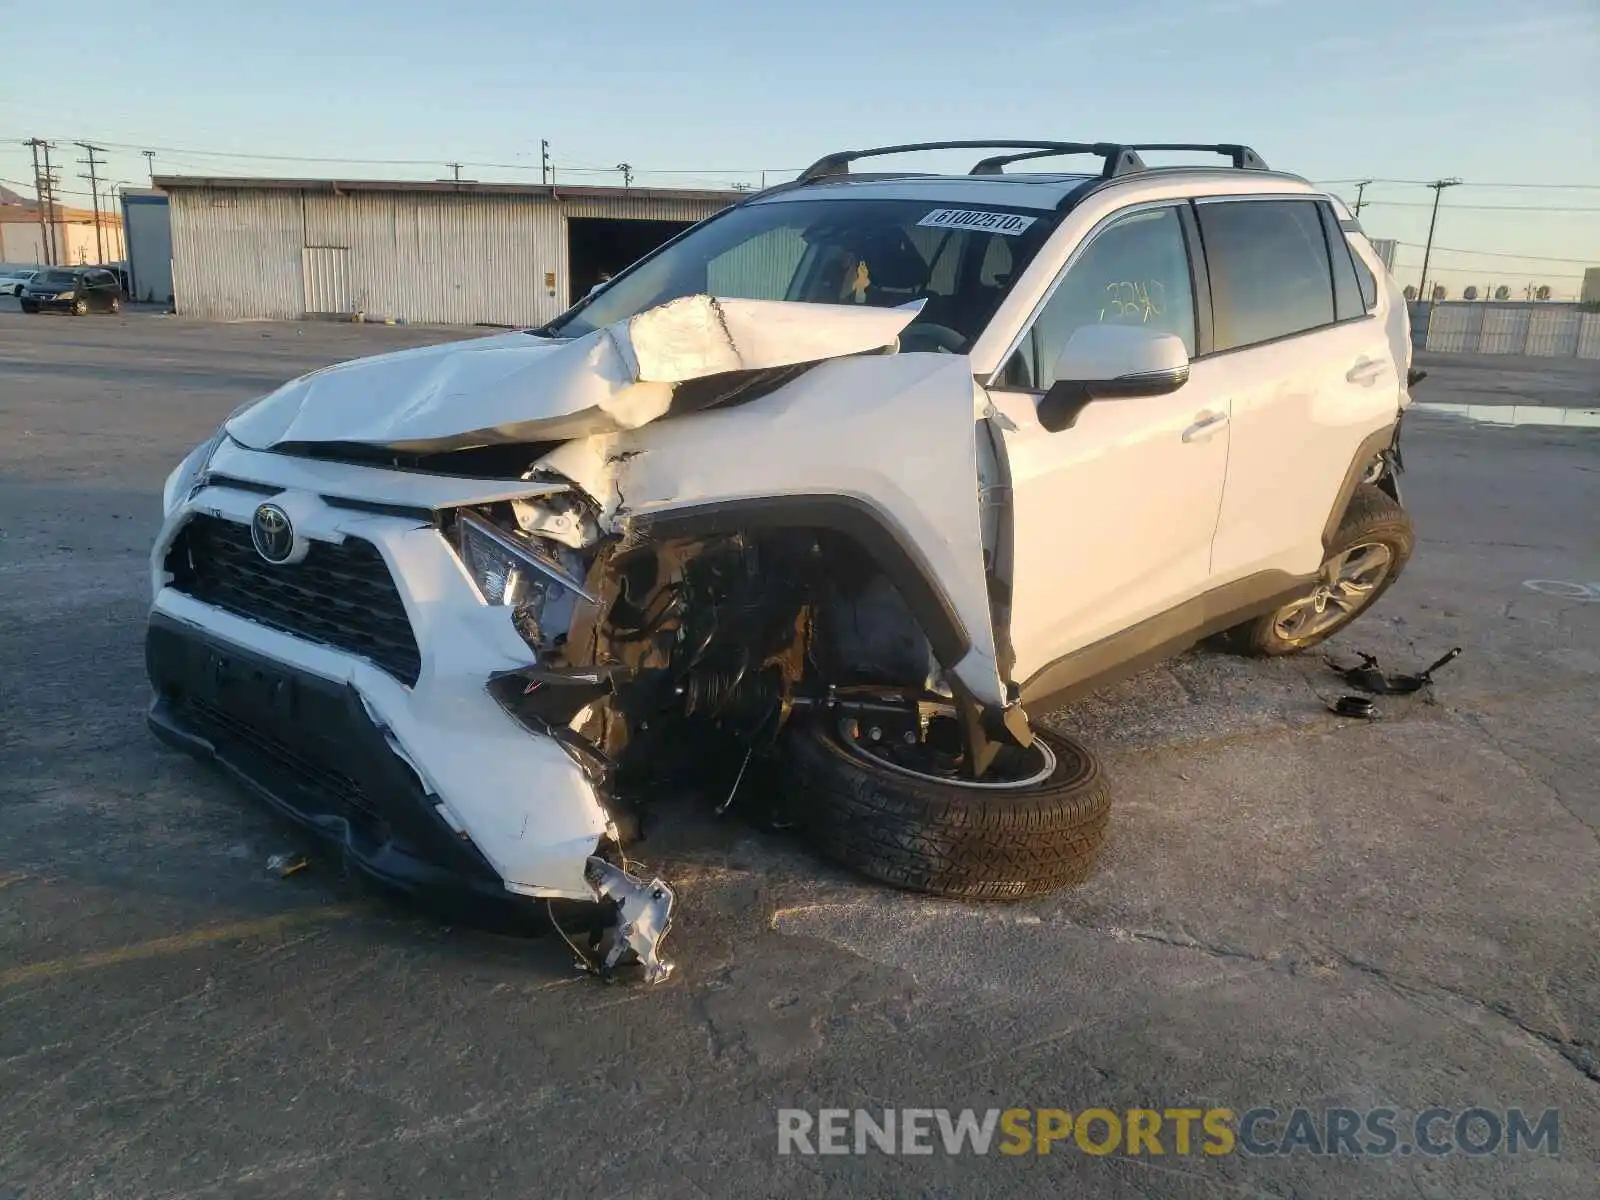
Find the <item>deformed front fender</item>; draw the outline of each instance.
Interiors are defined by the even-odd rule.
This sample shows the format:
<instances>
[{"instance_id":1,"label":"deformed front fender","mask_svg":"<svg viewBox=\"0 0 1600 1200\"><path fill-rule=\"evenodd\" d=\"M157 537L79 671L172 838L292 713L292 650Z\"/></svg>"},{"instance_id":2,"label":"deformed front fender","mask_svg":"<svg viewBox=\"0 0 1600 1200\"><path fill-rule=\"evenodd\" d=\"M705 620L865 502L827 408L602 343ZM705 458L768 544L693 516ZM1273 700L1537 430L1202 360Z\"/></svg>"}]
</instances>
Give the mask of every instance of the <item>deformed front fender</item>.
<instances>
[{"instance_id":1,"label":"deformed front fender","mask_svg":"<svg viewBox=\"0 0 1600 1200\"><path fill-rule=\"evenodd\" d=\"M717 532L743 528L814 527L838 530L856 540L894 581L943 665L976 701L1004 705L986 582L978 492L976 428L986 401L963 355L903 354L827 361L767 396L733 407L654 424L604 439L605 507L612 528L637 533Z\"/></svg>"}]
</instances>

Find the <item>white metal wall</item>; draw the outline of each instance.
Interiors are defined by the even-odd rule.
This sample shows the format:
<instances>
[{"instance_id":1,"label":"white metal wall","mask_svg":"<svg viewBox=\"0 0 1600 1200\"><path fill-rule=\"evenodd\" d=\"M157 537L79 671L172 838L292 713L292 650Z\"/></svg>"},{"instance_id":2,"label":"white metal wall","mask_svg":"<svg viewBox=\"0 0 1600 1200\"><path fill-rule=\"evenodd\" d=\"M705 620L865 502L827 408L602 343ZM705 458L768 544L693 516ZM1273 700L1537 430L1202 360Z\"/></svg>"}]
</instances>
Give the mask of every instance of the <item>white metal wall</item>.
<instances>
[{"instance_id":1,"label":"white metal wall","mask_svg":"<svg viewBox=\"0 0 1600 1200\"><path fill-rule=\"evenodd\" d=\"M114 262L122 258L123 238L120 224L104 224L97 241L95 225L86 222L60 222L55 225L54 237L57 265L72 266L99 263L103 247L105 261ZM46 254L43 247L43 232L36 221L0 221L0 262L20 266L45 265Z\"/></svg>"},{"instance_id":2,"label":"white metal wall","mask_svg":"<svg viewBox=\"0 0 1600 1200\"><path fill-rule=\"evenodd\" d=\"M601 198L553 202L540 197L440 192L354 192L343 195L268 190L175 188L170 192L176 304L183 313L217 319L296 319L307 313L306 248L343 249L349 304L372 319L402 319L414 323L534 325L549 320L563 310L568 281L566 219L573 216L696 221L722 208L720 201ZM546 288L546 274L554 273L554 287Z\"/></svg>"},{"instance_id":3,"label":"white metal wall","mask_svg":"<svg viewBox=\"0 0 1600 1200\"><path fill-rule=\"evenodd\" d=\"M1504 305L1469 303L1433 304L1427 316L1425 349L1432 351L1451 353L1503 354L1554 357L1600 358L1600 313L1586 313L1570 305Z\"/></svg>"}]
</instances>

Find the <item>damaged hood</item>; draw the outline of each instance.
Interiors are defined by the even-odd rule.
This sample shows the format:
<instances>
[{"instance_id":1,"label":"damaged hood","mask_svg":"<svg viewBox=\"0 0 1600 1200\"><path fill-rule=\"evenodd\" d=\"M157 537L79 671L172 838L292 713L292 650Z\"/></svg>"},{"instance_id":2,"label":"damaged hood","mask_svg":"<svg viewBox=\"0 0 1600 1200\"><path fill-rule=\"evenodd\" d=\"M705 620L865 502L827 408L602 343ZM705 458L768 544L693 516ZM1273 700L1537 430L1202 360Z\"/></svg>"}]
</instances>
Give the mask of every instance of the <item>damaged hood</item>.
<instances>
[{"instance_id":1,"label":"damaged hood","mask_svg":"<svg viewBox=\"0 0 1600 1200\"><path fill-rule=\"evenodd\" d=\"M727 300L697 295L680 298L569 342L514 333L387 354L319 370L288 383L227 422L228 435L246 446L263 451L286 444L353 443L427 452L495 443L564 440L637 428L667 413L676 384L708 376L781 367L867 352L890 345L921 309L920 303L892 309L779 301Z\"/></svg>"}]
</instances>

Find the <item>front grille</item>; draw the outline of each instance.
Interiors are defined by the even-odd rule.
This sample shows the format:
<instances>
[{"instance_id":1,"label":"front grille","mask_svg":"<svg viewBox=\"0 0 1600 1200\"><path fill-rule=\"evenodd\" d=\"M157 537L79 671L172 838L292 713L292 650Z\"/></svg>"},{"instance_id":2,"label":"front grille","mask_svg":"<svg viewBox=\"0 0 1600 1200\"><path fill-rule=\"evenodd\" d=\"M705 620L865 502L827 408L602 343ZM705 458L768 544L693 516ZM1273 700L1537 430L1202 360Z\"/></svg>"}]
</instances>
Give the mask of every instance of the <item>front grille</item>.
<instances>
[{"instance_id":1,"label":"front grille","mask_svg":"<svg viewBox=\"0 0 1600 1200\"><path fill-rule=\"evenodd\" d=\"M207 515L195 515L178 533L164 563L176 589L208 604L278 630L361 656L405 683L414 686L420 674L420 652L402 600L386 563L372 543L350 537L340 544L313 541L305 560L291 565L270 565L257 554L246 525Z\"/></svg>"}]
</instances>

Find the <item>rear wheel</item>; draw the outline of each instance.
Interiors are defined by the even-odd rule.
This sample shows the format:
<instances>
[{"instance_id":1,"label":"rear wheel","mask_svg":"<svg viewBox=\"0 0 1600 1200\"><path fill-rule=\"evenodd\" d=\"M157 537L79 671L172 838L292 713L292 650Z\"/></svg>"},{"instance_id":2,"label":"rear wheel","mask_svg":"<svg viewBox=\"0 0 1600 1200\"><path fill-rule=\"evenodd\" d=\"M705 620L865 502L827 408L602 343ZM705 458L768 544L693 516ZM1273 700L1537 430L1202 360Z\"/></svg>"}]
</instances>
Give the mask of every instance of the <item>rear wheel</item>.
<instances>
[{"instance_id":1,"label":"rear wheel","mask_svg":"<svg viewBox=\"0 0 1600 1200\"><path fill-rule=\"evenodd\" d=\"M1330 546L1317 579L1302 596L1272 612L1228 631L1227 642L1247 653L1268 656L1287 655L1314 646L1352 622L1375 602L1400 574L1411 554L1415 534L1409 516L1397 501L1374 484L1359 484Z\"/></svg>"},{"instance_id":2,"label":"rear wheel","mask_svg":"<svg viewBox=\"0 0 1600 1200\"><path fill-rule=\"evenodd\" d=\"M1095 757L1073 738L1038 730L1031 748L1005 746L981 781L960 778L958 757L932 737L918 747L866 741L853 720L830 715L793 724L787 736L789 812L822 854L862 874L894 886L944 897L997 900L1021 900L1082 882L1090 875L1106 836L1111 794Z\"/></svg>"},{"instance_id":3,"label":"rear wheel","mask_svg":"<svg viewBox=\"0 0 1600 1200\"><path fill-rule=\"evenodd\" d=\"M120 297L116 296L112 296L108 302L108 312L112 314L116 314L120 312L122 307L122 301Z\"/></svg>"}]
</instances>

